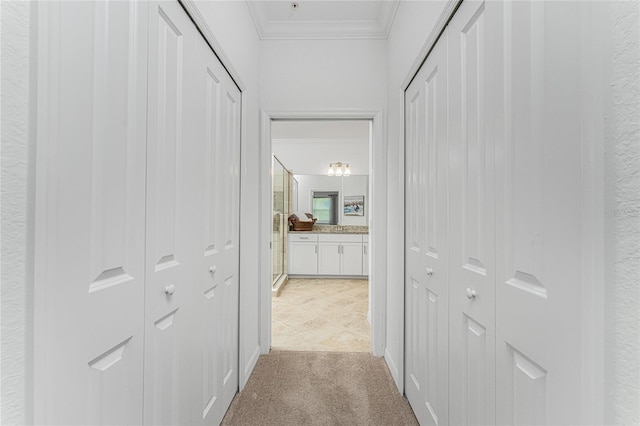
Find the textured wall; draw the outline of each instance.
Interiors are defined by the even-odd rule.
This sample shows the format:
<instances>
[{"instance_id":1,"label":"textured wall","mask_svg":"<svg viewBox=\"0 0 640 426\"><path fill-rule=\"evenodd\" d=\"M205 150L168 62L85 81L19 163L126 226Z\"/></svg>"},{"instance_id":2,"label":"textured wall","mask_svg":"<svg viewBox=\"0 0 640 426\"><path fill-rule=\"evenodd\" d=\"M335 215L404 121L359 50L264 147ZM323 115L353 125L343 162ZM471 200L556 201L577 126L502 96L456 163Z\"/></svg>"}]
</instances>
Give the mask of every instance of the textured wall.
<instances>
[{"instance_id":1,"label":"textured wall","mask_svg":"<svg viewBox=\"0 0 640 426\"><path fill-rule=\"evenodd\" d=\"M610 57L607 64L610 69L606 84L609 90L608 104L605 110L606 120L605 159L605 283L606 287L605 314L606 319L605 330L606 342L605 365L605 419L608 424L640 424L640 202L640 9L639 2L616 2L611 9L610 25L611 31Z\"/></svg>"},{"instance_id":2,"label":"textured wall","mask_svg":"<svg viewBox=\"0 0 640 426\"><path fill-rule=\"evenodd\" d=\"M0 391L2 402L0 414L0 425L23 424L28 421L26 403L29 364L27 348L29 328L27 299L29 295L28 285L31 281L31 265L29 237L31 229L31 220L28 210L30 203L28 192L30 159L28 118L29 114L29 15L31 5L27 2L1 1L0 5L1 11L1 108L2 112L1 125L2 132L1 149L1 237L1 361L0 370L2 374Z\"/></svg>"}]
</instances>

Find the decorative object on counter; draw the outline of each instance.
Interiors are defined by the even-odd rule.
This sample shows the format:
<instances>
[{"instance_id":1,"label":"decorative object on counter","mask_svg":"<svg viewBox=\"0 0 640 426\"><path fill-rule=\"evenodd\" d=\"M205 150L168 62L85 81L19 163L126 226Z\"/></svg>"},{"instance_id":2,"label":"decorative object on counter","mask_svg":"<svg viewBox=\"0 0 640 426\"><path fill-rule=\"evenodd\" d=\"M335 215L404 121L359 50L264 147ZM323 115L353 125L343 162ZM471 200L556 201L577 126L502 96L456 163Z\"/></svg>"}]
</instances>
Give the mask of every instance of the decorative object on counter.
<instances>
[{"instance_id":1,"label":"decorative object on counter","mask_svg":"<svg viewBox=\"0 0 640 426\"><path fill-rule=\"evenodd\" d=\"M364 195L360 195L356 196L344 196L344 216L364 216Z\"/></svg>"},{"instance_id":2,"label":"decorative object on counter","mask_svg":"<svg viewBox=\"0 0 640 426\"><path fill-rule=\"evenodd\" d=\"M329 176L343 176L347 177L351 175L351 171L348 163L335 162L337 163L330 163L327 174Z\"/></svg>"},{"instance_id":3,"label":"decorative object on counter","mask_svg":"<svg viewBox=\"0 0 640 426\"><path fill-rule=\"evenodd\" d=\"M317 219L308 213L299 213L290 215L288 219L290 226L290 230L295 231L311 231Z\"/></svg>"}]
</instances>

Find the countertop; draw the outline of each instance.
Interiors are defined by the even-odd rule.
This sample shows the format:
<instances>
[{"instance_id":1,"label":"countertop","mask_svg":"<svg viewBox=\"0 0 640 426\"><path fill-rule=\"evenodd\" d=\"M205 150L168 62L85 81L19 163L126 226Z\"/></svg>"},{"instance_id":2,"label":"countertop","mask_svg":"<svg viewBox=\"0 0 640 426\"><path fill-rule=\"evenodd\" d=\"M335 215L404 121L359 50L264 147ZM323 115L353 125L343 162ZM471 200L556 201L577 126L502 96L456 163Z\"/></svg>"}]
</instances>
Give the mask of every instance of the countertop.
<instances>
[{"instance_id":1,"label":"countertop","mask_svg":"<svg viewBox=\"0 0 640 426\"><path fill-rule=\"evenodd\" d=\"M314 225L311 231L289 231L290 234L369 234L369 226L343 225Z\"/></svg>"}]
</instances>

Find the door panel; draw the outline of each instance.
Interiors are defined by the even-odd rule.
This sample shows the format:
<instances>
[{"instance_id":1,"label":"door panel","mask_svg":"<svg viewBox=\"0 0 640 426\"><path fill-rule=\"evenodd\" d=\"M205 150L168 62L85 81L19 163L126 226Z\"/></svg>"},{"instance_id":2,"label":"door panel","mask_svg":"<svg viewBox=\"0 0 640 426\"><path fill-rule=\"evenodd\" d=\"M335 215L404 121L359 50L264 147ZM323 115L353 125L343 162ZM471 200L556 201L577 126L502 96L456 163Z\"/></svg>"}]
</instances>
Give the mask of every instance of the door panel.
<instances>
[{"instance_id":1,"label":"door panel","mask_svg":"<svg viewBox=\"0 0 640 426\"><path fill-rule=\"evenodd\" d=\"M201 225L194 227L195 234L193 250L195 262L195 276L198 284L190 295L191 361L202 369L192 368L190 381L194 383L192 405L194 424L219 424L233 396L237 392L238 274L239 263L238 250L238 224L239 204L238 191L240 95L232 81L203 38L194 34L194 56L189 60L196 68L190 85L195 86L188 109L194 152L193 161L188 165L195 175L191 189L194 223ZM226 98L232 97L231 105Z\"/></svg>"},{"instance_id":2,"label":"door panel","mask_svg":"<svg viewBox=\"0 0 640 426\"><path fill-rule=\"evenodd\" d=\"M319 242L318 247L318 274L323 275L340 275L340 264L341 260L340 249L340 243L336 242Z\"/></svg>"},{"instance_id":3,"label":"door panel","mask_svg":"<svg viewBox=\"0 0 640 426\"><path fill-rule=\"evenodd\" d=\"M420 422L424 424L446 424L448 416L448 292L447 285L448 263L447 206L447 67L446 34L444 34L406 92L408 122L407 127L407 194L407 243L406 251L407 271L407 323L407 351L406 370L407 396Z\"/></svg>"},{"instance_id":4,"label":"door panel","mask_svg":"<svg viewBox=\"0 0 640 426\"><path fill-rule=\"evenodd\" d=\"M424 375L422 371L422 361L420 349L420 339L422 335L422 322L420 318L420 290L424 281L424 270L422 266L422 254L423 240L418 227L422 194L419 190L419 179L421 165L419 159L420 146L424 138L423 132L424 126L420 126L418 119L422 114L424 96L420 85L416 84L409 87L405 95L406 103L406 115L408 119L406 126L406 161L405 182L407 195L405 212L406 218L405 245L405 304L406 308L405 315L405 373L406 393L417 415L417 407L421 407L420 400L421 391L424 387ZM424 417L422 412L419 418ZM417 401L416 405L411 401Z\"/></svg>"},{"instance_id":5,"label":"door panel","mask_svg":"<svg viewBox=\"0 0 640 426\"><path fill-rule=\"evenodd\" d=\"M583 356L581 346L582 319L580 297L582 292L581 237L581 159L580 106L579 31L579 19L567 19L580 16L580 2L530 2L501 3L498 10L501 18L496 90L498 99L505 99L499 106L497 118L502 125L496 135L496 275L497 422L501 424L576 424L581 410L581 373Z\"/></svg>"},{"instance_id":6,"label":"door panel","mask_svg":"<svg viewBox=\"0 0 640 426\"><path fill-rule=\"evenodd\" d=\"M150 3L149 109L148 116L147 171L147 264L145 384L145 424L176 424L190 422L189 396L188 355L184 349L188 345L185 334L189 331L190 285L192 281L193 233L189 225L193 223L190 206L192 201L189 163L193 162L189 132L191 123L189 114L185 113L194 93L190 83L194 78L193 65L184 59L193 56L192 24L176 2Z\"/></svg>"},{"instance_id":7,"label":"door panel","mask_svg":"<svg viewBox=\"0 0 640 426\"><path fill-rule=\"evenodd\" d=\"M36 284L35 329L35 392L43 397L35 401L34 422L41 424L133 424L142 422L143 307L144 299L144 218L146 110L147 5L142 3L60 3L38 5L39 19L48 25L38 26L49 61L43 65L47 72L38 75L42 98L38 99L38 173L46 173L45 184L37 190L37 215L46 218L37 238L46 242L38 251L39 258L37 273L43 279Z\"/></svg>"},{"instance_id":8,"label":"door panel","mask_svg":"<svg viewBox=\"0 0 640 426\"><path fill-rule=\"evenodd\" d=\"M362 243L353 243L345 242L347 243L341 243L341 272L342 275L363 275L362 265L363 267L363 248Z\"/></svg>"},{"instance_id":9,"label":"door panel","mask_svg":"<svg viewBox=\"0 0 640 426\"><path fill-rule=\"evenodd\" d=\"M495 234L494 191L494 148L493 105L490 97L493 72L492 46L495 42L495 14L493 2L464 1L449 24L450 130L450 220L451 257L450 272L450 411L452 424L467 425L491 424L495 422Z\"/></svg>"},{"instance_id":10,"label":"door panel","mask_svg":"<svg viewBox=\"0 0 640 426\"><path fill-rule=\"evenodd\" d=\"M220 273L223 284L221 291L221 299L223 303L223 309L221 323L221 343L219 355L222 383L221 393L223 401L223 415L238 389L238 371L239 265L240 165L240 125L241 103L240 92L230 78L224 80L221 113L221 129L224 136L221 144L222 154L219 158L218 167L222 172L221 180L223 184L221 206L224 212L222 216L224 220L220 234L224 236L221 257Z\"/></svg>"},{"instance_id":11,"label":"door panel","mask_svg":"<svg viewBox=\"0 0 640 426\"><path fill-rule=\"evenodd\" d=\"M205 230L198 248L198 278L201 284L200 290L194 300L197 317L192 328L198 332L202 367L202 376L194 378L196 383L200 383L201 397L196 399L198 406L194 409L200 417L197 421L206 424L216 424L220 422L224 412L220 383L222 375L219 367L220 359L220 345L223 323L222 313L223 305L221 281L222 233L223 220L220 201L221 183L220 159L222 155L221 140L221 101L223 86L224 71L209 48L203 40L199 39L197 45L199 66L197 83L204 89L198 99L198 103L203 107L194 112L198 118L199 137L203 141L204 155L199 165L202 192L198 201L202 203L200 222Z\"/></svg>"}]
</instances>

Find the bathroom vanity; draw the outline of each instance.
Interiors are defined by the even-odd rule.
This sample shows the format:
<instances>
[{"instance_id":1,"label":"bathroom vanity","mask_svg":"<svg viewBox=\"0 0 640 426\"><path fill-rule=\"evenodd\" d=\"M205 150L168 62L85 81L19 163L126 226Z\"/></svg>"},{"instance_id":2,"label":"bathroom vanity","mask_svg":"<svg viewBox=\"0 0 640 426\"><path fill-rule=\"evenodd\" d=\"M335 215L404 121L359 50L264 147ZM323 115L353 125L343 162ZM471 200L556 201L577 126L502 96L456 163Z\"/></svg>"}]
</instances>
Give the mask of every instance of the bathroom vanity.
<instances>
[{"instance_id":1,"label":"bathroom vanity","mask_svg":"<svg viewBox=\"0 0 640 426\"><path fill-rule=\"evenodd\" d=\"M368 227L355 226L335 227L327 226L311 231L289 232L288 249L288 276L346 276L353 277L367 276L369 268L368 253Z\"/></svg>"}]
</instances>

